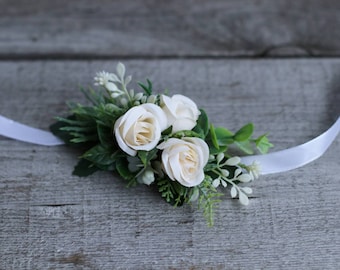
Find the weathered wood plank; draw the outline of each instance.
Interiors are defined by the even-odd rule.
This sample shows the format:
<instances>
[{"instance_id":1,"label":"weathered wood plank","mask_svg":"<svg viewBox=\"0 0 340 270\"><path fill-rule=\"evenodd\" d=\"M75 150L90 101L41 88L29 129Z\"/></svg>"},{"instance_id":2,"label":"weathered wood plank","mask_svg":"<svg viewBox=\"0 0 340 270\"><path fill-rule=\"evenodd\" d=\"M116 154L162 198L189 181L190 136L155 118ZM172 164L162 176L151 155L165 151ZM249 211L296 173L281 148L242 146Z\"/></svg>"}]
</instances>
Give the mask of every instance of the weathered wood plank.
<instances>
[{"instance_id":1,"label":"weathered wood plank","mask_svg":"<svg viewBox=\"0 0 340 270\"><path fill-rule=\"evenodd\" d=\"M184 1L148 1L111 1L107 0L98 2L89 0L77 1L48 1L41 0L30 2L23 0L0 0L0 59L47 57L54 58L119 57L204 57L238 56L309 55L339 55L340 23L340 2L335 0L309 1L282 0L278 1L264 0L254 1L250 0Z\"/></svg>"},{"instance_id":2,"label":"weathered wood plank","mask_svg":"<svg viewBox=\"0 0 340 270\"><path fill-rule=\"evenodd\" d=\"M243 207L226 196L216 214L215 228L207 228L200 211L190 207L174 209L163 201L152 189L142 186L132 189L125 189L123 181L107 173L99 173L85 179L72 176L71 172L76 160L77 153L65 147L48 147L36 146L0 138L0 269L232 269L309 269L337 269L340 262L340 204L338 198L340 187L339 177L340 173L339 158L340 142L338 138L327 153L317 161L295 171L263 177L253 184L255 193L248 207ZM153 80L156 89L169 88L172 93L181 93L192 97L200 106L205 108L216 124L235 129L250 120L256 124L258 132L269 131L277 149L287 148L306 141L323 132L339 114L339 75L340 61L331 59L313 60L295 60L240 61L232 60L174 60L152 61L136 60L124 62L137 80L143 80L146 76ZM84 100L77 88L78 84L89 85L96 70L112 70L116 63L112 61L37 61L33 62L0 62L0 113L19 121L41 128L47 128L53 116L65 112L65 99Z\"/></svg>"}]
</instances>

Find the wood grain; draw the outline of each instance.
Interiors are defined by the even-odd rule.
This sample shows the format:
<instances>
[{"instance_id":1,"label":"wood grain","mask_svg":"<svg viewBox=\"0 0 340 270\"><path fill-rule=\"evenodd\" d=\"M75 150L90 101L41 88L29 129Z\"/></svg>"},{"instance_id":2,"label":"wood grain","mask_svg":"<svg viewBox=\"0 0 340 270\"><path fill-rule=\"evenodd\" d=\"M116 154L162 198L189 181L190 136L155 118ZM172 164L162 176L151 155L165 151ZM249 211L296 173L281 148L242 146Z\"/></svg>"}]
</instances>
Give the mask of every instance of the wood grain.
<instances>
[{"instance_id":1,"label":"wood grain","mask_svg":"<svg viewBox=\"0 0 340 270\"><path fill-rule=\"evenodd\" d=\"M219 57L242 56L338 56L340 52L339 38L340 12L340 2L335 0L302 0L298 1L290 0L273 1L269 0L231 0L203 1L180 0L170 1L146 0L139 1L127 0L103 0L99 3L91 0L73 1L62 0L49 2L42 0L28 2L24 0L0 0L0 59L72 58L85 59L122 57L126 58L175 57Z\"/></svg>"},{"instance_id":2,"label":"wood grain","mask_svg":"<svg viewBox=\"0 0 340 270\"><path fill-rule=\"evenodd\" d=\"M79 153L65 147L46 147L27 144L0 137L0 269L287 269L337 269L340 264L340 204L338 198L340 190L339 137L333 144L327 153L318 160L304 167L290 172L264 176L252 184L254 194L249 207L243 207L226 195L216 213L216 225L210 229L206 227L201 211L189 206L175 209L164 202L152 188L141 186L127 190L123 181L108 173L101 172L87 178L73 177L71 172ZM215 124L234 129L249 121L254 121L258 133L269 131L277 150L297 145L318 135L329 127L339 114L340 94L340 60L329 59L309 60L291 60L133 60L125 61L129 73L133 74L136 80L142 80L147 77L154 81L155 89L169 88L172 93L180 93L190 96L200 107L204 107ZM90 85L96 70L114 70L117 61L1 61L0 66L0 114L36 127L47 129L54 115L63 115L66 111L65 100L85 101L77 89L79 84Z\"/></svg>"}]
</instances>

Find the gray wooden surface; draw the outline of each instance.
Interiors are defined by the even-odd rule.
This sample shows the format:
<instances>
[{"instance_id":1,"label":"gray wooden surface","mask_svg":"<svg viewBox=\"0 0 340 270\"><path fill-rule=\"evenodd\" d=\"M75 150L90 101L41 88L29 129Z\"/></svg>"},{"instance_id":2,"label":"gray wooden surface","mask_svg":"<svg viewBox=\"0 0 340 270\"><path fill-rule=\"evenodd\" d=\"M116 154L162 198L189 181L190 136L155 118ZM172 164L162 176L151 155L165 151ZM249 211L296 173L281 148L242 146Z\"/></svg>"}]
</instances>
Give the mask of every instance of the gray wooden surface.
<instances>
[{"instance_id":1,"label":"gray wooden surface","mask_svg":"<svg viewBox=\"0 0 340 270\"><path fill-rule=\"evenodd\" d=\"M340 60L336 58L313 58L309 54L336 56L339 51L337 1L260 1L188 2L172 2L168 5L154 1L114 1L115 8L107 3L97 4L93 1L49 3L43 0L28 4L24 1L0 1L0 83L0 114L35 127L47 129L53 117L66 112L65 100L84 101L77 85L91 85L94 74L100 70L113 70L118 61L123 60L135 80L152 79L157 90L167 88L173 93L181 93L194 99L200 107L204 107L215 124L234 129L249 121L255 122L258 134L268 131L277 151L308 141L326 130L340 114ZM340 264L340 168L339 160L340 142L339 137L323 157L308 165L290 172L264 176L252 184L254 191L248 207L241 206L226 194L216 213L215 226L208 229L200 211L190 206L175 209L164 202L154 190L143 186L126 190L123 180L103 171L87 178L80 178L70 175L79 153L63 146L46 147L27 144L0 137L0 269L338 269ZM308 54L303 50L273 50L274 55L300 56L302 51L306 57L298 59L293 57L272 59L244 58L229 59L226 55L255 56L276 44L302 44L302 40L308 40Z\"/></svg>"},{"instance_id":2,"label":"gray wooden surface","mask_svg":"<svg viewBox=\"0 0 340 270\"><path fill-rule=\"evenodd\" d=\"M156 0L128 1L124 0L114 1L107 0L95 1L90 0L76 1L61 0L55 1L0 0L0 58L32 58L38 56L61 58L75 57L79 58L110 57L140 57L147 58L151 56L174 57L198 57L296 55L304 56L315 55L332 56L340 54L340 33L339 29L340 19L340 2L335 0L255 0L221 0L215 1L198 0L194 1L188 0L162 1Z\"/></svg>"}]
</instances>

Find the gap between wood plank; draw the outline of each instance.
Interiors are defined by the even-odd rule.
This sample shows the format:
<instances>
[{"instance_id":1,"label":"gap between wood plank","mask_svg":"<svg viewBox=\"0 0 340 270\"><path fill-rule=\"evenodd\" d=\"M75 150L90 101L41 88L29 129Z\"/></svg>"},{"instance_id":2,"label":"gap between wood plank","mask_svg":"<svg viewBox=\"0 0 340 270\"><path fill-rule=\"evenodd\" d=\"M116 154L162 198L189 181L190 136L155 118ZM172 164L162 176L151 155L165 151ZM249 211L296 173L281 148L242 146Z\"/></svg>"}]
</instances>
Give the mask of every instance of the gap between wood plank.
<instances>
[{"instance_id":1,"label":"gap between wood plank","mask_svg":"<svg viewBox=\"0 0 340 270\"><path fill-rule=\"evenodd\" d=\"M189 60L194 59L201 60L217 60L221 59L225 60L229 59L238 60L236 59L245 60L261 60L268 60L291 59L336 59L340 58L340 55L322 55L308 56L304 55L284 56L270 56L254 55L250 56L244 55L229 56L225 55L161 55L135 55L131 56L127 55L103 55L81 54L48 54L44 55L34 54L25 54L1 55L0 53L0 61L57 61L61 60L66 61L76 61L99 60L116 60L118 59L127 60Z\"/></svg>"}]
</instances>

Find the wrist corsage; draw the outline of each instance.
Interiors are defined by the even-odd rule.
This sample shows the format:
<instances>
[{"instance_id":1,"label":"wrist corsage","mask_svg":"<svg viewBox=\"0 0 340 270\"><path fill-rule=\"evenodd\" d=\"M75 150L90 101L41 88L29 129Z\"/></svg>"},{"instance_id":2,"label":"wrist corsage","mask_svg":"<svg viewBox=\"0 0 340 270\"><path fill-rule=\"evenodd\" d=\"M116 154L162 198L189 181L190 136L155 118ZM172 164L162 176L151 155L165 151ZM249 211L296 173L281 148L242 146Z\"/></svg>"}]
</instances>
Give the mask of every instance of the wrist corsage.
<instances>
[{"instance_id":1,"label":"wrist corsage","mask_svg":"<svg viewBox=\"0 0 340 270\"><path fill-rule=\"evenodd\" d=\"M125 66L120 62L117 66L117 73L98 72L94 79L96 84L100 89L96 91L92 89L82 90L86 97L91 102L91 106L69 102L70 115L66 117L57 117L57 122L51 126L51 131L69 145L80 147L85 150L72 173L79 176L87 176L99 170L112 171L125 179L128 187L138 184L155 185L161 195L167 202L177 206L197 201L198 206L202 209L209 225L213 225L213 208L219 201L222 188L230 187L230 194L232 198L238 197L240 204L248 205L248 195L252 193L252 188L244 186L258 177L260 173L259 165L255 162L250 165L242 164L241 159L232 154L233 150L247 154L252 154L256 149L261 153L266 153L272 145L268 140L265 134L256 138L252 138L253 124L247 124L234 133L223 127L215 127L209 120L207 115L203 109L198 109L196 104L188 97L178 94L171 96L167 93L154 95L151 81L146 79L146 84L138 83L141 88L141 92L136 92L128 87L133 77L125 75Z\"/></svg>"}]
</instances>

